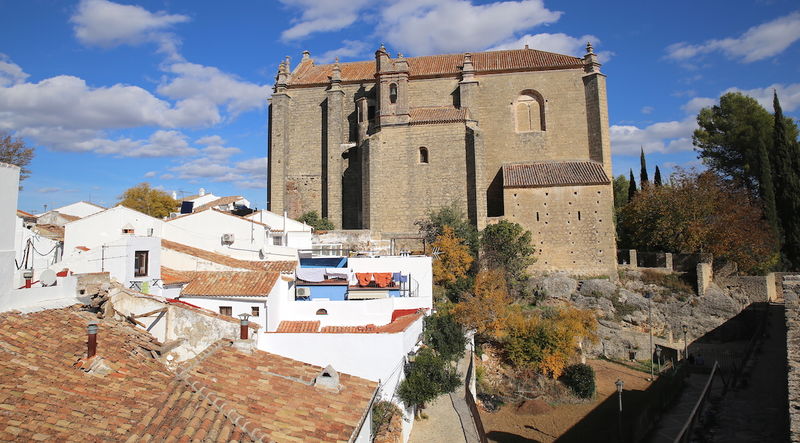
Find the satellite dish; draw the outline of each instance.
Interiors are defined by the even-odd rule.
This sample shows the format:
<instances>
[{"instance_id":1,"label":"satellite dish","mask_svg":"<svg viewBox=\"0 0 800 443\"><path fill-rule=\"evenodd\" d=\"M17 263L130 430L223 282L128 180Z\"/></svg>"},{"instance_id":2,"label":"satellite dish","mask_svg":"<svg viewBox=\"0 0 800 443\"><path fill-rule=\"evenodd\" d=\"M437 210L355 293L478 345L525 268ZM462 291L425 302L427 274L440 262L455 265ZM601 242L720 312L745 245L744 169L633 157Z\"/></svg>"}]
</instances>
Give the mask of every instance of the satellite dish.
<instances>
[{"instance_id":1,"label":"satellite dish","mask_svg":"<svg viewBox=\"0 0 800 443\"><path fill-rule=\"evenodd\" d=\"M55 285L56 281L56 272L50 269L45 269L40 275L39 279L43 287L44 286L51 286Z\"/></svg>"}]
</instances>

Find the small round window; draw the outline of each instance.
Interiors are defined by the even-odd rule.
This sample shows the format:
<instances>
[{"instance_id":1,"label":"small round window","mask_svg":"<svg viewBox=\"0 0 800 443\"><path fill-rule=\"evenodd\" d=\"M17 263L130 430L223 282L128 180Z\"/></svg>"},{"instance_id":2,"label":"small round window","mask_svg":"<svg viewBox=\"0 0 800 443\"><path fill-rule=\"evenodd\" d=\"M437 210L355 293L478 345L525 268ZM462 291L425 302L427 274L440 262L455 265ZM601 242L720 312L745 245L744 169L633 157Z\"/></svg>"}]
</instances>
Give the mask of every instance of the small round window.
<instances>
[{"instance_id":1,"label":"small round window","mask_svg":"<svg viewBox=\"0 0 800 443\"><path fill-rule=\"evenodd\" d=\"M319 309L316 311L316 315L328 315L328 313L326 309Z\"/></svg>"}]
</instances>

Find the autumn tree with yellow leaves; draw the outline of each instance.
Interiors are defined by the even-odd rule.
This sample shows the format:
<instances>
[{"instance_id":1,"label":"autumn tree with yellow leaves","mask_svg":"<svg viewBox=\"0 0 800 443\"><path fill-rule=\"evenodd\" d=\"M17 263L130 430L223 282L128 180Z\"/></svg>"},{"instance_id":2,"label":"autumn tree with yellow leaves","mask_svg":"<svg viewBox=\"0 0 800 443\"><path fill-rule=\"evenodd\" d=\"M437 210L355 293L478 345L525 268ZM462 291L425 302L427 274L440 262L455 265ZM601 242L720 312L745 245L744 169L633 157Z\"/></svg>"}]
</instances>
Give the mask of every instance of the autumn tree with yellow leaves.
<instances>
[{"instance_id":1,"label":"autumn tree with yellow leaves","mask_svg":"<svg viewBox=\"0 0 800 443\"><path fill-rule=\"evenodd\" d=\"M435 284L450 284L454 283L460 279L465 278L473 262L473 258L469 251L469 247L464 243L462 239L456 236L453 228L449 226L444 226L440 235L436 239L432 246L439 249L440 253L438 257L433 263L433 275Z\"/></svg>"}]
</instances>

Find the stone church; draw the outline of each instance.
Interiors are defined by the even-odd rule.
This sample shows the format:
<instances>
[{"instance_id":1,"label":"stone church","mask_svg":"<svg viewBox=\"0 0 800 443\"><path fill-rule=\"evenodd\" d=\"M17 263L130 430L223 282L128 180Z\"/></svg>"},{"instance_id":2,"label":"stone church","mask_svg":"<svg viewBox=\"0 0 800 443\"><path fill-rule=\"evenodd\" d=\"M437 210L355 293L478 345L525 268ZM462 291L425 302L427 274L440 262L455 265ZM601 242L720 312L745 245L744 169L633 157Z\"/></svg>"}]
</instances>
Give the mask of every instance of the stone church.
<instances>
[{"instance_id":1,"label":"stone church","mask_svg":"<svg viewBox=\"0 0 800 443\"><path fill-rule=\"evenodd\" d=\"M532 232L538 254L536 270L562 270L582 275L616 273L611 160L605 77L590 44L586 56L579 58L526 48L522 49L415 57L393 56L382 46L375 52L375 60L317 65L306 50L299 64L292 69L288 58L280 65L269 110L268 177L269 209L278 212L287 211L292 218L312 209L329 218L338 229L366 229L383 238L419 233L414 224L431 210L457 202L478 228L503 218L516 222Z\"/></svg>"}]
</instances>

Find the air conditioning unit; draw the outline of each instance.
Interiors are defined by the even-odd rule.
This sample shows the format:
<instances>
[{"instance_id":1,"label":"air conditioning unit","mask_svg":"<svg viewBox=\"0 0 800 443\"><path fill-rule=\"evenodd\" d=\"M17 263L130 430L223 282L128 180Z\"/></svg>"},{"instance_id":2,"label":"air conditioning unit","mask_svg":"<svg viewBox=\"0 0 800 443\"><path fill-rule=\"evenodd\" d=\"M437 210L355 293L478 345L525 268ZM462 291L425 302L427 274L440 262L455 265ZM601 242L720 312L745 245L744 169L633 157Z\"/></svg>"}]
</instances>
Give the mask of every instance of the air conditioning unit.
<instances>
[{"instance_id":1,"label":"air conditioning unit","mask_svg":"<svg viewBox=\"0 0 800 443\"><path fill-rule=\"evenodd\" d=\"M223 234L222 237L221 241L223 245L230 245L234 243L235 238L233 233L228 233L230 234Z\"/></svg>"},{"instance_id":2,"label":"air conditioning unit","mask_svg":"<svg viewBox=\"0 0 800 443\"><path fill-rule=\"evenodd\" d=\"M297 288L296 289L296 298L309 298L311 295L311 288L307 287L299 287Z\"/></svg>"}]
</instances>

